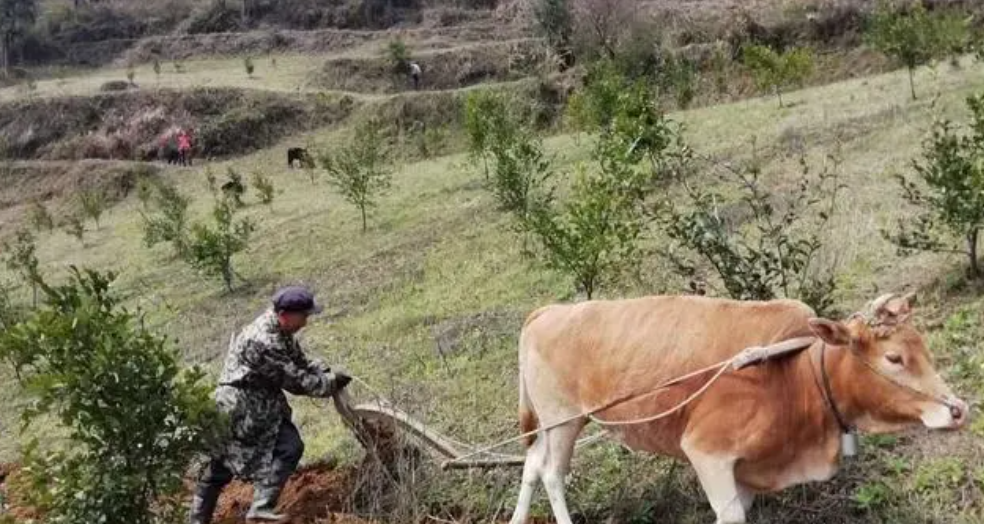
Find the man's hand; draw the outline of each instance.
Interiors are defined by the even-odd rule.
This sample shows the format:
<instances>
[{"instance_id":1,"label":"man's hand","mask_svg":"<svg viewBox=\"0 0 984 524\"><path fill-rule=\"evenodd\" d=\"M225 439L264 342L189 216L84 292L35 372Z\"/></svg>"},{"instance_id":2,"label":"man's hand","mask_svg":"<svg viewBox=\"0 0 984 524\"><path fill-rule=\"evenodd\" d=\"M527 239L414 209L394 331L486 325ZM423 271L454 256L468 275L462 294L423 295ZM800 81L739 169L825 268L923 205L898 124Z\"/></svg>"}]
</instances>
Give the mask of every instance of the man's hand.
<instances>
[{"instance_id":1,"label":"man's hand","mask_svg":"<svg viewBox=\"0 0 984 524\"><path fill-rule=\"evenodd\" d=\"M340 391L342 390L351 382L352 378L348 374L343 371L339 370L335 370L333 373L335 377L335 382L337 390Z\"/></svg>"},{"instance_id":2,"label":"man's hand","mask_svg":"<svg viewBox=\"0 0 984 524\"><path fill-rule=\"evenodd\" d=\"M330 366L326 363L320 359L311 359L311 365L310 367L322 373L327 373L331 371Z\"/></svg>"}]
</instances>

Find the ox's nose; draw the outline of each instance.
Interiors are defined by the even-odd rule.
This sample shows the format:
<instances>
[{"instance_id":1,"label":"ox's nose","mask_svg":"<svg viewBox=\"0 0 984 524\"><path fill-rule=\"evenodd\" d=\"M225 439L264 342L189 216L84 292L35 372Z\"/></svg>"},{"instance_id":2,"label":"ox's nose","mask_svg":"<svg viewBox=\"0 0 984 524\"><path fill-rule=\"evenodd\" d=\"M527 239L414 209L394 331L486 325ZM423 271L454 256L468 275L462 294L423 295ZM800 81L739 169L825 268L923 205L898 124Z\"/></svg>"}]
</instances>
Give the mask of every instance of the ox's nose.
<instances>
[{"instance_id":1,"label":"ox's nose","mask_svg":"<svg viewBox=\"0 0 984 524\"><path fill-rule=\"evenodd\" d=\"M953 426L956 428L961 428L966 425L968 418L968 413L969 409L967 404L963 401L954 397L948 398L948 401L950 414L954 422Z\"/></svg>"}]
</instances>

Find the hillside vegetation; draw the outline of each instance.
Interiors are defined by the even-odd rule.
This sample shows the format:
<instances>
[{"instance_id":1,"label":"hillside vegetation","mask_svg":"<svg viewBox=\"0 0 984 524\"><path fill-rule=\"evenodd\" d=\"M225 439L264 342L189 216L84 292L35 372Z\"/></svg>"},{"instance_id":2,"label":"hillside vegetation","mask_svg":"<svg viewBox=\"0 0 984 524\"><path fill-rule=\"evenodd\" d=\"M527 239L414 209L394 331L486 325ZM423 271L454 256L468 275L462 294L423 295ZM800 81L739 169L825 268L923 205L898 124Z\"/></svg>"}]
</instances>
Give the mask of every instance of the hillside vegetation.
<instances>
[{"instance_id":1,"label":"hillside vegetation","mask_svg":"<svg viewBox=\"0 0 984 524\"><path fill-rule=\"evenodd\" d=\"M984 432L979 406L984 390L984 284L966 272L967 256L959 251L903 253L886 236L919 212L896 178L912 177L935 120L949 117L962 128L971 120L967 98L984 93L984 67L970 38L917 63L910 74L865 37L874 2L642 1L614 26L611 52L587 30L566 41L538 32L531 2L330 1L165 2L146 4L112 1L70 3L43 1L36 22L19 38L7 86L0 90L0 256L8 261L21 231L31 229L40 271L50 283L69 283L69 265L120 273L112 287L127 307L148 313L140 328L172 337L185 365L202 365L214 378L232 334L264 309L274 289L293 282L312 286L327 309L300 336L305 350L360 377L351 393L364 401L379 395L446 435L476 446L517 435L517 336L527 313L547 303L696 292L725 297L736 293L713 264L681 247L663 222L647 221L631 251L637 258L588 290L568 271L544 263L546 249L495 193L501 155L538 167L523 177L553 173L555 211L568 210L588 176L607 172L594 156L612 128L652 125L653 112L683 126L680 137L694 151L685 189L674 182L650 194L649 204L668 194L688 212L688 188L715 190L713 209L736 244L764 245L747 188L733 182L735 173L756 173L761 203L811 214L814 204L794 199L801 184L829 171L840 185L815 237L805 220L780 229L783 237L817 239L811 261L830 282L820 299L832 316L845 317L884 292L918 291L917 325L925 331L940 373L973 408L971 427L961 432L863 438L862 451L833 480L759 498L749 520L758 523L978 523L984 521ZM326 519L326 509L380 522L505 522L519 487L519 470L443 471L432 461L406 460L396 482L374 469L328 402L293 399L294 418L306 442L305 463L321 465L294 480L326 491L310 514ZM579 522L706 524L715 518L689 466L633 452L603 439L576 452L567 499ZM147 242L147 217L160 216L153 194L163 184L188 198L187 222L222 234L219 210L229 212L231 237L248 228L226 280L173 242ZM47 451L71 442L71 430L49 413L18 433L19 415L33 404L6 361L0 369L0 462L19 462L35 436ZM325 159L370 138L375 124L389 188L373 196L366 223L329 177ZM505 110L477 115L518 121L518 135L476 155L473 108L488 94L502 97ZM773 71L770 76L742 61L746 48L758 44L777 53L808 45L811 65L795 82ZM176 127L193 129L196 153L192 167L156 162L160 137ZM0 268L0 295L21 311L30 310L34 288L15 263ZM31 514L25 483L0 467L0 523L6 499L16 502L18 523ZM606 92L627 98L639 84L647 102L600 126ZM929 13L956 13L972 34L980 4L934 1ZM286 150L305 146L316 160L314 168L287 167ZM424 68L421 89L415 91L404 70L411 58ZM245 188L236 207L219 186L238 180ZM538 495L534 514L549 518L547 497ZM578 59L563 68L568 50Z\"/></svg>"}]
</instances>

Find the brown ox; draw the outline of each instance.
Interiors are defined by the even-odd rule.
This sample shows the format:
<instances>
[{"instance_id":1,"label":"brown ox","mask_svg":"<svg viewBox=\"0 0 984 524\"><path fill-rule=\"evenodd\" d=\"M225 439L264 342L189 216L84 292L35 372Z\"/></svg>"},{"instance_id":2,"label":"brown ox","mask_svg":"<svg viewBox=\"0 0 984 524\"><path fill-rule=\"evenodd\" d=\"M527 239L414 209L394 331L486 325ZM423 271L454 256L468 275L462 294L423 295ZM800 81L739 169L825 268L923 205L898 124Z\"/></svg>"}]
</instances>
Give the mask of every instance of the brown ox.
<instances>
[{"instance_id":1,"label":"brown ox","mask_svg":"<svg viewBox=\"0 0 984 524\"><path fill-rule=\"evenodd\" d=\"M628 447L690 461L720 524L744 523L755 494L776 491L800 483L828 480L838 469L842 432L837 417L856 430L878 433L891 432L919 424L935 429L964 427L967 408L936 373L921 334L908 322L915 296L884 295L870 304L866 311L841 322L817 318L810 308L798 301L745 302L701 297L658 297L549 306L532 313L522 331L519 345L521 429L525 432L543 428L529 443L519 498L511 524L525 523L536 481L542 480L558 524L571 523L564 496L564 482L576 439L590 417L578 415L635 393L651 392L658 384L733 357L747 347L763 346L796 337L815 336L817 340L806 350L788 357L726 374L702 395L677 413L655 422L608 427ZM711 373L596 413L594 418L609 422L637 419L672 408L700 388L711 377ZM552 424L574 417L570 422L551 428Z\"/></svg>"}]
</instances>

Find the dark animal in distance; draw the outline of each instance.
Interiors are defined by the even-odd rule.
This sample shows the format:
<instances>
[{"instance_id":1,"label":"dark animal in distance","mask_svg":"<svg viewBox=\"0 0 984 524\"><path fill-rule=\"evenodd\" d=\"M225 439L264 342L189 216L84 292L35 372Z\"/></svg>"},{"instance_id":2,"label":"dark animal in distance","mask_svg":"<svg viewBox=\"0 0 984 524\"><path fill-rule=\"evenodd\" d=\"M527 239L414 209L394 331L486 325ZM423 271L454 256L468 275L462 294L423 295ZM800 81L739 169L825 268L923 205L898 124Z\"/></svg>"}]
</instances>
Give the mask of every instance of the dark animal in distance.
<instances>
[{"instance_id":1,"label":"dark animal in distance","mask_svg":"<svg viewBox=\"0 0 984 524\"><path fill-rule=\"evenodd\" d=\"M294 162L297 161L302 167L313 168L315 167L314 162L307 150L305 148L296 147L288 149L287 154L288 168L294 168Z\"/></svg>"}]
</instances>

